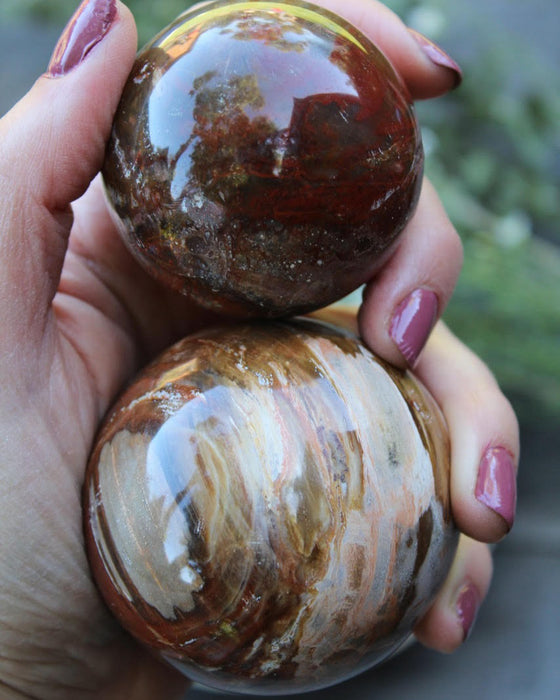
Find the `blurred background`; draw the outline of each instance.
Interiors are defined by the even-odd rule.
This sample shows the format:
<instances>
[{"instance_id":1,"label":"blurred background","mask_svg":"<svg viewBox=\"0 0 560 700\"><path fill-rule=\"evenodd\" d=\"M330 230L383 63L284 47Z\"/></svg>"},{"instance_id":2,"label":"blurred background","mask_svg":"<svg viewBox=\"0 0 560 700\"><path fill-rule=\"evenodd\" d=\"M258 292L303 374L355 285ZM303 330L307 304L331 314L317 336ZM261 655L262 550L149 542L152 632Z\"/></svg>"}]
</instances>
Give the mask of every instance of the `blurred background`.
<instances>
[{"instance_id":1,"label":"blurred background","mask_svg":"<svg viewBox=\"0 0 560 700\"><path fill-rule=\"evenodd\" d=\"M445 97L417 105L427 156L427 170L465 244L465 265L456 292L445 317L449 324L490 366L516 410L521 423L522 445L518 517L512 535L495 550L495 575L491 593L481 613L474 634L459 652L447 658L416 646L376 670L337 688L305 697L328 700L352 693L357 698L503 698L544 700L560 698L560 507L560 73L560 4L555 0L386 0L405 22L439 43L464 68L464 81L460 89ZM77 4L74 0L2 0L0 7L0 115L22 95L46 67L56 39ZM189 0L129 0L128 4L137 18L141 45L190 4ZM194 700L210 697L200 689L188 695Z\"/></svg>"}]
</instances>

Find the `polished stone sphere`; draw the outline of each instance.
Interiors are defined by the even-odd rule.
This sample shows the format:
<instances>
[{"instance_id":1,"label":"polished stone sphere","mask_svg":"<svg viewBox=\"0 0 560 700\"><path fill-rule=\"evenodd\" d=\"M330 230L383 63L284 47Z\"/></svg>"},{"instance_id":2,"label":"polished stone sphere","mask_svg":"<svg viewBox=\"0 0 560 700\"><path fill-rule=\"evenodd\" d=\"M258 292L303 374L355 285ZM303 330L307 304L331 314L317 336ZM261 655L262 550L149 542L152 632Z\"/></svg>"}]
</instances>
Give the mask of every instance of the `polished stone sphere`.
<instances>
[{"instance_id":1,"label":"polished stone sphere","mask_svg":"<svg viewBox=\"0 0 560 700\"><path fill-rule=\"evenodd\" d=\"M448 437L443 419L433 399L413 375L393 369L375 357L353 334L321 320L256 322L204 331L176 344L145 369L115 405L103 425L89 463L84 490L86 539L93 575L111 611L130 633L194 680L232 692L281 694L321 688L348 678L385 659L403 643L442 585L455 551L458 536L450 514Z\"/></svg>"},{"instance_id":2,"label":"polished stone sphere","mask_svg":"<svg viewBox=\"0 0 560 700\"><path fill-rule=\"evenodd\" d=\"M396 240L414 211L421 183L423 155L420 133L406 88L384 55L357 29L326 10L296 0L250 1L208 3L179 17L139 53L118 107L103 169L104 179L117 224L132 252L157 279L217 312L238 317L282 317L321 308L367 282L394 249Z\"/></svg>"}]
</instances>

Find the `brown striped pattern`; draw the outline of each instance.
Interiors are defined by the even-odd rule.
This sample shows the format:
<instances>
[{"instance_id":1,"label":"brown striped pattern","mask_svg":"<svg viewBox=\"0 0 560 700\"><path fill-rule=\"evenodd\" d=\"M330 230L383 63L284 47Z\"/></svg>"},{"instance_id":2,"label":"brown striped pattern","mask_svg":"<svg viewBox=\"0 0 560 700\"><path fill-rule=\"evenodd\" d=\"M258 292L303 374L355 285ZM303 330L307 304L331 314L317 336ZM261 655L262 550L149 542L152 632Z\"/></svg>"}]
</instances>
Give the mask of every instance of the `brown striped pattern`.
<instances>
[{"instance_id":1,"label":"brown striped pattern","mask_svg":"<svg viewBox=\"0 0 560 700\"><path fill-rule=\"evenodd\" d=\"M412 376L395 371L377 360L354 336L319 321L299 320L219 329L185 339L148 367L119 401L103 427L89 465L85 489L87 539L93 568L103 595L118 618L139 640L159 650L192 677L229 689L281 691L322 687L355 673L385 657L404 640L439 588L452 558L457 538L450 516L448 477L449 459L446 429L434 401Z\"/></svg>"}]
</instances>

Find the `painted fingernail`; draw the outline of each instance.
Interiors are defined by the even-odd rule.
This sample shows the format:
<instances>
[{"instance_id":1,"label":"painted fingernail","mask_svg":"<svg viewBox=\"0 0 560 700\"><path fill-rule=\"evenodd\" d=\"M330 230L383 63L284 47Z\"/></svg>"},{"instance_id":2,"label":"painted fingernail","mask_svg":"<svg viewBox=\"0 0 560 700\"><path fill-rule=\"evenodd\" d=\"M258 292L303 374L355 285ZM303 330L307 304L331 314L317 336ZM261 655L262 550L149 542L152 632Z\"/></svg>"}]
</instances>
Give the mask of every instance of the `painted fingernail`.
<instances>
[{"instance_id":1,"label":"painted fingernail","mask_svg":"<svg viewBox=\"0 0 560 700\"><path fill-rule=\"evenodd\" d=\"M511 454L505 449L501 447L494 447L487 450L480 463L475 491L475 496L477 500L492 509L504 519L509 529L513 526L515 516L517 492L514 464Z\"/></svg>"},{"instance_id":2,"label":"painted fingernail","mask_svg":"<svg viewBox=\"0 0 560 700\"><path fill-rule=\"evenodd\" d=\"M467 640L472 630L480 607L480 597L476 588L472 583L468 582L460 589L456 601L456 613L463 630L463 641Z\"/></svg>"},{"instance_id":3,"label":"painted fingernail","mask_svg":"<svg viewBox=\"0 0 560 700\"><path fill-rule=\"evenodd\" d=\"M435 293L426 289L416 289L411 293L399 304L394 313L389 332L391 337L409 364L414 365L437 319L438 301Z\"/></svg>"},{"instance_id":4,"label":"painted fingernail","mask_svg":"<svg viewBox=\"0 0 560 700\"><path fill-rule=\"evenodd\" d=\"M425 54L435 65L450 69L454 74L454 88L458 87L462 81L462 71L458 64L442 49L436 44L419 32L409 28L409 32L417 42Z\"/></svg>"},{"instance_id":5,"label":"painted fingernail","mask_svg":"<svg viewBox=\"0 0 560 700\"><path fill-rule=\"evenodd\" d=\"M55 77L64 75L81 63L95 45L99 43L107 33L116 15L116 0L84 0L71 18L63 32L55 48L47 70L47 75Z\"/></svg>"}]
</instances>

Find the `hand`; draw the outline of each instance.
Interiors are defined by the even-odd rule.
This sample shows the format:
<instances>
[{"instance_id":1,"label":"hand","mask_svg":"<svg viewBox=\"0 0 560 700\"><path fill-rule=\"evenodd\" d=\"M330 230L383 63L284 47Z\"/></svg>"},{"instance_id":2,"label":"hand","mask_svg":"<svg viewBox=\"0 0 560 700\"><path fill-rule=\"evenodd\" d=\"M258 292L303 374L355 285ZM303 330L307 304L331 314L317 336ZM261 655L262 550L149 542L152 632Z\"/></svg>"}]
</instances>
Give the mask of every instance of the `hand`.
<instances>
[{"instance_id":1,"label":"hand","mask_svg":"<svg viewBox=\"0 0 560 700\"><path fill-rule=\"evenodd\" d=\"M0 510L2 518L0 568L0 687L4 697L69 698L182 698L187 682L137 647L109 616L92 583L84 551L81 522L81 487L86 463L97 426L125 380L166 345L210 321L209 314L159 287L136 266L113 229L96 176L100 168L115 109L137 48L134 21L124 5L107 0L89 0L64 32L48 71L0 123L0 248L3 262L0 272L0 437L1 453ZM481 541L496 541L511 525L513 505L497 500L495 491L476 499L477 467L488 447L501 447L511 458L509 482L511 492L518 447L515 418L486 368L443 328L437 328L423 353L421 347L450 295L461 264L461 246L430 186L426 183L418 210L395 255L366 294L359 318L364 338L377 352L398 365L417 361L416 369L438 399L449 421L453 444L452 498L455 516L463 532ZM415 97L435 96L454 86L457 70L436 64L394 15L373 0L345 4L329 0L329 6L348 16L384 48ZM483 599L491 576L491 562L486 546L465 537L445 588L417 631L424 643L449 651L462 641L468 612ZM430 290L436 301L434 312L422 327L406 328L403 300L415 289Z\"/></svg>"}]
</instances>

